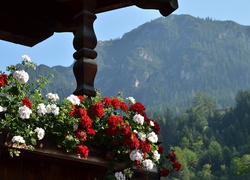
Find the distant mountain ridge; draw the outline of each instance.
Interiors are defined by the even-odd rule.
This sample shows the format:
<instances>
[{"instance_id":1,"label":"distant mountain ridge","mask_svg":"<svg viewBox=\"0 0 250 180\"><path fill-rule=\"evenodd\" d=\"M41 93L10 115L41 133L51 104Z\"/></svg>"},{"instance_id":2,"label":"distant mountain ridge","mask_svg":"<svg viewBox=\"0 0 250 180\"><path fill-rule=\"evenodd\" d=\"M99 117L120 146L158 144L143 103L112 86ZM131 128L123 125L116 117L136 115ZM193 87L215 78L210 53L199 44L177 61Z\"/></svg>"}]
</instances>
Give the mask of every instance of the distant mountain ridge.
<instances>
[{"instance_id":1,"label":"distant mountain ridge","mask_svg":"<svg viewBox=\"0 0 250 180\"><path fill-rule=\"evenodd\" d=\"M133 96L136 100L144 103L147 107L151 107L155 110L161 110L168 106L178 113L191 104L192 99L197 92L206 92L215 97L217 105L221 108L233 105L236 92L241 89L250 89L250 26L243 26L231 21L216 21L209 18L203 19L193 17L189 15L171 15L166 18L162 17L146 23L131 31L123 35L122 39L118 39L107 41L99 41L96 48L98 55L96 59L98 66L98 72L95 81L95 88L100 89L103 95L114 96L120 91L124 92L124 97ZM72 67L57 66L50 68L42 65L37 68L36 74L47 74L51 73L55 75L54 80L49 84L48 91L60 92L60 96L66 96L75 90L75 85Z\"/></svg>"}]
</instances>

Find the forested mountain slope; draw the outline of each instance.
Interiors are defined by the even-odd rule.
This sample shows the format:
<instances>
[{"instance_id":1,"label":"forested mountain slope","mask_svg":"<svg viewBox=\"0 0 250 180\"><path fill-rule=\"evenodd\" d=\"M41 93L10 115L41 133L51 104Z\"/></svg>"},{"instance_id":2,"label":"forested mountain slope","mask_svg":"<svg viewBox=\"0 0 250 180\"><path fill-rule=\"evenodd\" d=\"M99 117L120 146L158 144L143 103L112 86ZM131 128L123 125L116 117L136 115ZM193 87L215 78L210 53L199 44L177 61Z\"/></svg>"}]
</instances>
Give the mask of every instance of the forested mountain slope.
<instances>
[{"instance_id":1,"label":"forested mountain slope","mask_svg":"<svg viewBox=\"0 0 250 180\"><path fill-rule=\"evenodd\" d=\"M233 102L237 90L242 89L248 89L250 85L250 28L231 21L216 21L209 19L201 19L186 15L172 15L166 18L160 18L142 25L136 29L126 34L120 39L103 42L99 42L97 49L99 56L96 61L99 63L99 71L97 76L96 87L100 87L105 94L113 94L118 90L126 91L126 95L131 95L142 101L155 106L165 104L169 106L177 108L187 104L198 91L207 92L215 97L217 104L223 107L230 106Z\"/></svg>"},{"instance_id":2,"label":"forested mountain slope","mask_svg":"<svg viewBox=\"0 0 250 180\"><path fill-rule=\"evenodd\" d=\"M243 26L231 21L216 21L208 18L204 19L197 18L187 15L171 15L171 16L159 18L144 24L133 30L125 34L122 38L108 41L99 41L96 50L98 54L96 61L98 64L98 72L95 81L95 88L100 89L103 95L116 95L118 91L124 92L124 96L133 96L137 101L141 101L148 107L153 107L153 111L159 111L167 106L171 108L175 113L183 112L184 108L191 105L191 101L197 92L202 92L211 94L216 99L216 105L220 108L224 108L233 105L236 92L241 89L250 89L250 26ZM41 65L38 69L37 74L40 74L39 70L42 69L43 73L54 73L55 77L50 84L49 89L61 93L61 96L65 96L74 91L75 85L72 67L63 67L59 66L50 68Z\"/></svg>"}]
</instances>

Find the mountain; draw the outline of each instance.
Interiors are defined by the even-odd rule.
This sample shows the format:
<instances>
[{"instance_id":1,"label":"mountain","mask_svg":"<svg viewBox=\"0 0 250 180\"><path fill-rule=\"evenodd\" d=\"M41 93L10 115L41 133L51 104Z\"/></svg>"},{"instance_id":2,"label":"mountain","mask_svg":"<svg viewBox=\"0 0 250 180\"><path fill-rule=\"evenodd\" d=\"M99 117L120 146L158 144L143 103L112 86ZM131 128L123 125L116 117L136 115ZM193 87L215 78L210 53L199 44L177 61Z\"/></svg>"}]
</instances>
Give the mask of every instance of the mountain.
<instances>
[{"instance_id":1,"label":"mountain","mask_svg":"<svg viewBox=\"0 0 250 180\"><path fill-rule=\"evenodd\" d=\"M39 76L41 76L49 78L50 81L46 84L46 88L44 89L43 94L45 94L49 92L55 93L59 93L58 94L61 99L61 100L65 97L69 96L75 90L76 86L75 78L73 73L73 69L72 66L68 67L58 66L51 67L44 65L41 65L37 66L36 70L29 70L30 82L35 82L35 79Z\"/></svg>"},{"instance_id":2,"label":"mountain","mask_svg":"<svg viewBox=\"0 0 250 180\"><path fill-rule=\"evenodd\" d=\"M232 105L235 94L239 89L245 89L249 88L250 48L250 28L246 26L242 26L232 21L215 21L209 18L205 19L195 18L188 15L172 15L165 18L163 17L144 24L126 34L120 39L104 42L100 42L97 48L99 55L96 62L100 62L98 74L97 79L97 87L102 80L98 77L108 77L104 85L100 86L104 92L114 94L117 90L121 90L135 97L141 101L151 105L166 104L166 105L174 103L179 108L183 103L187 105L197 91L207 92L216 97L217 104L223 107Z\"/></svg>"},{"instance_id":3,"label":"mountain","mask_svg":"<svg viewBox=\"0 0 250 180\"><path fill-rule=\"evenodd\" d=\"M223 108L234 105L234 98L238 90L250 89L250 27L240 25L232 21L219 21L208 18L204 19L193 17L189 15L171 15L167 17L162 17L146 23L127 33L121 38L108 41L99 41L96 48L98 55L96 59L98 66L98 72L95 81L95 88L101 89L101 95L115 96L119 90L124 93L124 97L133 96L136 100L141 102L154 111L161 111L168 107L176 113L180 113L187 107L191 105L193 97L199 92L209 93L215 98L218 108ZM39 65L37 75L42 68L43 73L52 73L56 76L49 85L49 89L58 92L64 91L67 95L74 91L74 77L72 71L72 67L63 67L59 66L51 68Z\"/></svg>"}]
</instances>

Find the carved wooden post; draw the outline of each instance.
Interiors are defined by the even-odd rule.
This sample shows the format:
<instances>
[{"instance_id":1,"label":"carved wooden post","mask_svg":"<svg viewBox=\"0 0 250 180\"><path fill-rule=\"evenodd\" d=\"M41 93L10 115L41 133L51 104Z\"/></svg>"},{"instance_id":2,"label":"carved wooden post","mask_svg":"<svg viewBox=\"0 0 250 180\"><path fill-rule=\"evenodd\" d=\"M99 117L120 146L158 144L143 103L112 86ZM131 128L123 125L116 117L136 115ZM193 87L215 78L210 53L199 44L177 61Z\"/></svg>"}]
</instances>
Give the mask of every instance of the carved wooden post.
<instances>
[{"instance_id":1,"label":"carved wooden post","mask_svg":"<svg viewBox=\"0 0 250 180\"><path fill-rule=\"evenodd\" d=\"M97 63L92 59L95 59L97 55L96 51L94 51L95 46L96 48L97 41L93 27L93 23L96 18L96 16L94 13L96 2L95 0L85 0L81 1L82 6L81 10L74 18L76 26L76 30L74 33L74 37L73 44L76 51L73 56L76 61L74 65L73 70L76 80L77 84L77 88L74 92L75 95L82 95L95 96L96 92L94 88L94 81L97 71Z\"/></svg>"}]
</instances>

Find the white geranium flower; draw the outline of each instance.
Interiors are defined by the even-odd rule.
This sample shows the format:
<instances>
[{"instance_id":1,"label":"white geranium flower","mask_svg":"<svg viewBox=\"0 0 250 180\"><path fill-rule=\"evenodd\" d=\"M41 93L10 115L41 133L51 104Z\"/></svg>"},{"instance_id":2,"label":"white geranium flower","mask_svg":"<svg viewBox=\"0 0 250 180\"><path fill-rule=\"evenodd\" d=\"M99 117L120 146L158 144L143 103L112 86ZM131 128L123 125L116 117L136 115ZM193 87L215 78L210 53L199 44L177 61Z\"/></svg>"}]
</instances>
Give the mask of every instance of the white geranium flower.
<instances>
[{"instance_id":1,"label":"white geranium flower","mask_svg":"<svg viewBox=\"0 0 250 180\"><path fill-rule=\"evenodd\" d=\"M6 109L8 108L0 106L0 112L4 112L8 110Z\"/></svg>"},{"instance_id":2,"label":"white geranium flower","mask_svg":"<svg viewBox=\"0 0 250 180\"><path fill-rule=\"evenodd\" d=\"M126 180L126 179L125 175L121 172L116 172L115 175L116 179L119 180Z\"/></svg>"},{"instance_id":3,"label":"white geranium flower","mask_svg":"<svg viewBox=\"0 0 250 180\"><path fill-rule=\"evenodd\" d=\"M45 113L50 114L52 112L51 109L51 105L49 104L47 105L46 106L46 110L47 112Z\"/></svg>"},{"instance_id":4,"label":"white geranium flower","mask_svg":"<svg viewBox=\"0 0 250 180\"><path fill-rule=\"evenodd\" d=\"M33 131L37 133L37 136L39 140L43 139L45 134L45 132L43 128L35 127L37 128Z\"/></svg>"},{"instance_id":5,"label":"white geranium flower","mask_svg":"<svg viewBox=\"0 0 250 180\"><path fill-rule=\"evenodd\" d=\"M47 113L53 113L54 115L58 115L59 113L59 106L58 108L56 104L50 104L46 106Z\"/></svg>"},{"instance_id":6,"label":"white geranium flower","mask_svg":"<svg viewBox=\"0 0 250 180\"><path fill-rule=\"evenodd\" d=\"M150 126L155 126L153 121L150 121Z\"/></svg>"},{"instance_id":7,"label":"white geranium flower","mask_svg":"<svg viewBox=\"0 0 250 180\"><path fill-rule=\"evenodd\" d=\"M141 151L137 149L138 150L135 150L131 151L130 155L130 159L133 161L140 161L140 163L143 159L143 155L144 156L142 152Z\"/></svg>"},{"instance_id":8,"label":"white geranium flower","mask_svg":"<svg viewBox=\"0 0 250 180\"><path fill-rule=\"evenodd\" d=\"M59 98L58 94L54 93L56 94L50 93L49 92L46 96L49 100L54 101L60 100L59 99Z\"/></svg>"},{"instance_id":9,"label":"white geranium flower","mask_svg":"<svg viewBox=\"0 0 250 180\"><path fill-rule=\"evenodd\" d=\"M153 164L152 160L148 159L144 159L146 160L142 161L143 167L144 167L149 170L152 170L154 165Z\"/></svg>"},{"instance_id":10,"label":"white geranium flower","mask_svg":"<svg viewBox=\"0 0 250 180\"><path fill-rule=\"evenodd\" d=\"M156 149L153 153L153 157L155 161L159 161L160 157L160 155Z\"/></svg>"},{"instance_id":11,"label":"white geranium flower","mask_svg":"<svg viewBox=\"0 0 250 180\"><path fill-rule=\"evenodd\" d=\"M22 55L22 58L27 61L30 62L31 62L31 58L27 55Z\"/></svg>"},{"instance_id":12,"label":"white geranium flower","mask_svg":"<svg viewBox=\"0 0 250 180\"><path fill-rule=\"evenodd\" d=\"M22 136L15 136L12 138L12 142L15 143L20 143L24 144L25 142L25 141Z\"/></svg>"},{"instance_id":13,"label":"white geranium flower","mask_svg":"<svg viewBox=\"0 0 250 180\"><path fill-rule=\"evenodd\" d=\"M39 105L38 103L37 109L39 114L45 115L47 112L47 110L45 104L41 103Z\"/></svg>"},{"instance_id":14,"label":"white geranium flower","mask_svg":"<svg viewBox=\"0 0 250 180\"><path fill-rule=\"evenodd\" d=\"M146 134L140 132L137 134L139 139L142 141L146 141Z\"/></svg>"},{"instance_id":15,"label":"white geranium flower","mask_svg":"<svg viewBox=\"0 0 250 180\"><path fill-rule=\"evenodd\" d=\"M126 98L130 103L135 104L136 103L135 99L132 97L128 97Z\"/></svg>"},{"instance_id":16,"label":"white geranium flower","mask_svg":"<svg viewBox=\"0 0 250 180\"><path fill-rule=\"evenodd\" d=\"M51 111L54 115L58 115L59 113L59 107L58 107L54 104L52 104L51 107Z\"/></svg>"},{"instance_id":17,"label":"white geranium flower","mask_svg":"<svg viewBox=\"0 0 250 180\"><path fill-rule=\"evenodd\" d=\"M137 114L133 117L133 121L139 124L143 125L144 121L144 117L142 115L138 114Z\"/></svg>"},{"instance_id":18,"label":"white geranium flower","mask_svg":"<svg viewBox=\"0 0 250 180\"><path fill-rule=\"evenodd\" d=\"M73 95L68 96L67 99L68 100L74 105L80 105L80 99L76 96L72 94Z\"/></svg>"},{"instance_id":19,"label":"white geranium flower","mask_svg":"<svg viewBox=\"0 0 250 180\"><path fill-rule=\"evenodd\" d=\"M23 70L19 71L15 71L13 74L13 77L18 80L19 83L22 84L26 83L29 79L29 74Z\"/></svg>"},{"instance_id":20,"label":"white geranium flower","mask_svg":"<svg viewBox=\"0 0 250 180\"><path fill-rule=\"evenodd\" d=\"M136 135L138 132L137 130L133 130L133 131Z\"/></svg>"},{"instance_id":21,"label":"white geranium flower","mask_svg":"<svg viewBox=\"0 0 250 180\"><path fill-rule=\"evenodd\" d=\"M19 107L18 112L21 118L24 119L29 119L30 118L30 114L32 114L32 113L31 109L24 105L25 106Z\"/></svg>"},{"instance_id":22,"label":"white geranium flower","mask_svg":"<svg viewBox=\"0 0 250 180\"><path fill-rule=\"evenodd\" d=\"M155 143L158 141L158 136L153 132L152 132L148 134L147 137L147 138L150 142Z\"/></svg>"}]
</instances>

